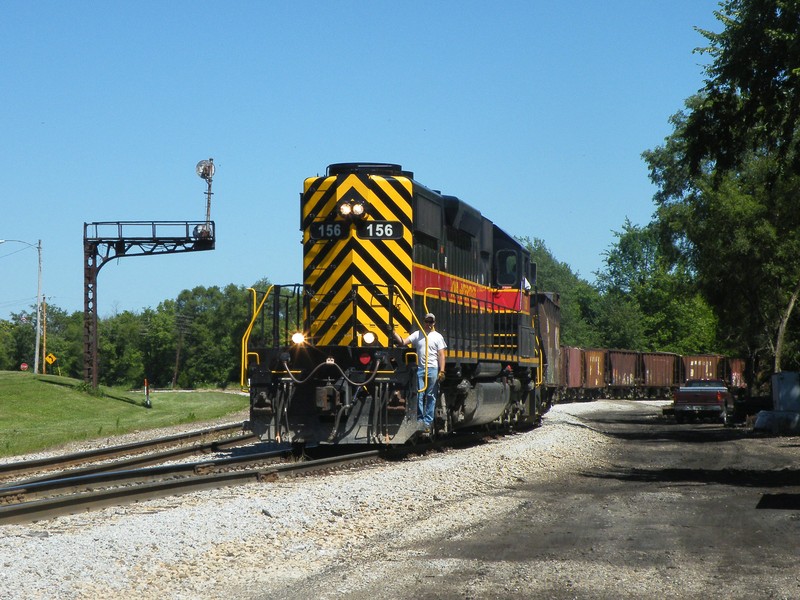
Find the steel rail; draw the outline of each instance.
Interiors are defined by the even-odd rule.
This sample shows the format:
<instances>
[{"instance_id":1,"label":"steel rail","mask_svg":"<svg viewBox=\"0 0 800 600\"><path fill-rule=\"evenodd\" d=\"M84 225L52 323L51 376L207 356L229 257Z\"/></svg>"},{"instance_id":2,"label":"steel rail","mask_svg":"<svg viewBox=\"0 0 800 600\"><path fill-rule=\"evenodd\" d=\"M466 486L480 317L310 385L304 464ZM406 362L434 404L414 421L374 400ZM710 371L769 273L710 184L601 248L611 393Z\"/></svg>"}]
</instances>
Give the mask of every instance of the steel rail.
<instances>
[{"instance_id":1,"label":"steel rail","mask_svg":"<svg viewBox=\"0 0 800 600\"><path fill-rule=\"evenodd\" d=\"M88 462L104 460L137 452L144 452L158 447L177 444L208 436L221 434L243 429L243 423L225 425L143 441L78 452L70 454L37 459L0 464L0 476L4 477L8 475L36 471L57 469L66 466Z\"/></svg>"},{"instance_id":2,"label":"steel rail","mask_svg":"<svg viewBox=\"0 0 800 600\"><path fill-rule=\"evenodd\" d=\"M38 484L98 475L100 474L124 471L137 467L144 467L199 454L213 452L240 445L253 440L253 435L244 435L229 439L190 445L155 453L137 456L112 462L76 468L22 480L8 482L0 486L0 497L7 490Z\"/></svg>"},{"instance_id":3,"label":"steel rail","mask_svg":"<svg viewBox=\"0 0 800 600\"><path fill-rule=\"evenodd\" d=\"M378 458L382 454L378 449L349 455L275 466L264 469L194 475L98 491L92 491L46 499L20 502L0 507L0 525L26 523L65 515L82 513L110 506L119 506L141 500L163 498L198 491L257 482L273 481L283 478L360 464Z\"/></svg>"},{"instance_id":4,"label":"steel rail","mask_svg":"<svg viewBox=\"0 0 800 600\"><path fill-rule=\"evenodd\" d=\"M203 461L165 465L142 468L83 474L39 481L23 482L0 489L0 505L13 503L26 502L59 495L75 494L124 485L133 485L195 475L205 475L223 469L262 464L286 457L291 451L287 449L277 449L269 451L251 454L244 456L219 458Z\"/></svg>"}]
</instances>

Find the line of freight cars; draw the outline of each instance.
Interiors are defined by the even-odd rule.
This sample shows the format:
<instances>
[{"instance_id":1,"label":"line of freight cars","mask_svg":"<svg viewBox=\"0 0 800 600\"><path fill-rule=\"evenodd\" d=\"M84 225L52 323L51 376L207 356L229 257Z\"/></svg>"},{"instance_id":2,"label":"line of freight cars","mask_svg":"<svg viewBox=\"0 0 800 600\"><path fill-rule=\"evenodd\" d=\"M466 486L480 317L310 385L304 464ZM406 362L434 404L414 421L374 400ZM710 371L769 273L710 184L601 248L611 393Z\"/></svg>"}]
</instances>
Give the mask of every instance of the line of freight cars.
<instances>
[{"instance_id":1,"label":"line of freight cars","mask_svg":"<svg viewBox=\"0 0 800 600\"><path fill-rule=\"evenodd\" d=\"M728 358L721 355L681 355L673 353L602 349L587 349L561 346L559 350L556 397L561 401L593 400L599 398L655 399L671 399L673 392L690 379L723 379L734 394L743 394L746 386L744 376L745 360L738 358Z\"/></svg>"}]
</instances>

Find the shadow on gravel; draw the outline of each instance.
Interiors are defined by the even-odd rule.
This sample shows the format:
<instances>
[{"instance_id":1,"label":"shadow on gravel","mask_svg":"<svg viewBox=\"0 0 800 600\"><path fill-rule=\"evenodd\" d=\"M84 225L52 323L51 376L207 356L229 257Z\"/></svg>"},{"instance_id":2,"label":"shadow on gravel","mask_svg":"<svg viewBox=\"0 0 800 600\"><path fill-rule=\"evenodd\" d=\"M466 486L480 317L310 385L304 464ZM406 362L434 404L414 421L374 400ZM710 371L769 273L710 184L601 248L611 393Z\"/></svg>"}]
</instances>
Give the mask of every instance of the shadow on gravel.
<instances>
[{"instance_id":1,"label":"shadow on gravel","mask_svg":"<svg viewBox=\"0 0 800 600\"><path fill-rule=\"evenodd\" d=\"M759 438L752 431L744 429L727 428L720 425L707 425L699 424L687 426L657 427L652 427L655 424L653 420L641 421L626 419L592 419L592 425L569 423L570 426L583 427L602 434L622 440L633 441L672 441L692 443L717 443L749 438ZM652 428L624 429L632 425L649 425ZM619 430L603 428L603 425L618 426Z\"/></svg>"},{"instance_id":2,"label":"shadow on gravel","mask_svg":"<svg viewBox=\"0 0 800 600\"><path fill-rule=\"evenodd\" d=\"M800 469L762 470L727 469L716 470L706 469L678 468L654 469L635 469L601 473L583 473L584 477L599 479L613 479L632 482L684 483L695 483L718 484L746 487L779 487L800 486Z\"/></svg>"},{"instance_id":3,"label":"shadow on gravel","mask_svg":"<svg viewBox=\"0 0 800 600\"><path fill-rule=\"evenodd\" d=\"M618 419L609 417L607 418L598 418L593 416L591 420L592 423L611 425L635 425L656 426L666 423L661 417L643 416L640 418L630 418Z\"/></svg>"},{"instance_id":4,"label":"shadow on gravel","mask_svg":"<svg viewBox=\"0 0 800 600\"><path fill-rule=\"evenodd\" d=\"M800 494L791 494L785 493L783 494L764 494L755 508L759 509L797 510L800 510Z\"/></svg>"}]
</instances>

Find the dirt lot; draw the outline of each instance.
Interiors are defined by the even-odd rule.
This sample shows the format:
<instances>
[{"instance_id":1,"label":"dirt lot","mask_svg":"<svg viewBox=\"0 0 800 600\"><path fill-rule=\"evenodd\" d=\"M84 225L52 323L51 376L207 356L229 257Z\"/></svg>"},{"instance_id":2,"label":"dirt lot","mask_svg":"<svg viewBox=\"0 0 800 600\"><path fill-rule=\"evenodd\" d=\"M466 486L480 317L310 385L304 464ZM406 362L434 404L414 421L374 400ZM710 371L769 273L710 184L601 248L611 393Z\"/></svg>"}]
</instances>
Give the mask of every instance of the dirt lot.
<instances>
[{"instance_id":1,"label":"dirt lot","mask_svg":"<svg viewBox=\"0 0 800 600\"><path fill-rule=\"evenodd\" d=\"M283 590L282 597L327 597L348 578L358 582L345 597L363 600L381 598L634 598L800 598L800 439L759 437L742 428L728 428L709 423L678 424L661 416L660 407L642 403L610 401L577 407L575 427L585 427L607 438L605 465L571 469L546 482L525 480L498 493L516 500L516 511L484 520L445 540L432 536L402 547L376 548L306 581L294 591Z\"/></svg>"}]
</instances>

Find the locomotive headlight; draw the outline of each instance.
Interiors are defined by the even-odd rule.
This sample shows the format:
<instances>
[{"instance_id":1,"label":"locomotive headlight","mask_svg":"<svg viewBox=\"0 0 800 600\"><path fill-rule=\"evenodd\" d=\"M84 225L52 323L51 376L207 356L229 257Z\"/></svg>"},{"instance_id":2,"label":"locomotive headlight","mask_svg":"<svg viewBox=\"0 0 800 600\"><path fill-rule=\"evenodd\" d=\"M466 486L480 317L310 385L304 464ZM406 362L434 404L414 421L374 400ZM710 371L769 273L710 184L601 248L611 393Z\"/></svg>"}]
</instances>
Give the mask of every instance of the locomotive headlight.
<instances>
[{"instance_id":1,"label":"locomotive headlight","mask_svg":"<svg viewBox=\"0 0 800 600\"><path fill-rule=\"evenodd\" d=\"M295 344L301 344L305 342L305 337L303 333L301 332L295 332L291 337L292 342Z\"/></svg>"},{"instance_id":2,"label":"locomotive headlight","mask_svg":"<svg viewBox=\"0 0 800 600\"><path fill-rule=\"evenodd\" d=\"M357 199L350 201L342 201L337 208L340 216L350 219L363 219L366 215L366 204L363 200Z\"/></svg>"},{"instance_id":3,"label":"locomotive headlight","mask_svg":"<svg viewBox=\"0 0 800 600\"><path fill-rule=\"evenodd\" d=\"M363 334L362 339L365 344L372 344L375 342L376 338L375 334L371 331L367 331L367 332Z\"/></svg>"}]
</instances>

